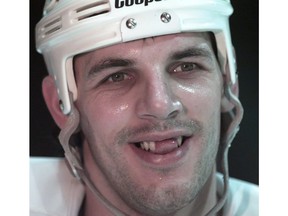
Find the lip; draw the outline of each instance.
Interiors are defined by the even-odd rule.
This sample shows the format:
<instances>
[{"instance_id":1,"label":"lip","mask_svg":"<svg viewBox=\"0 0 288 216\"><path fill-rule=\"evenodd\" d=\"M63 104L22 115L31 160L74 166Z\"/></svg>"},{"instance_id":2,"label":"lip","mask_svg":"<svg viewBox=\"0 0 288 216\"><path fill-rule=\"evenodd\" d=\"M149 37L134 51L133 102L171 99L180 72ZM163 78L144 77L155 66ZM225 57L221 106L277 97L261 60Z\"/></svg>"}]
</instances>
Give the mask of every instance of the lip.
<instances>
[{"instance_id":1,"label":"lip","mask_svg":"<svg viewBox=\"0 0 288 216\"><path fill-rule=\"evenodd\" d=\"M155 154L137 147L134 143L130 143L129 146L131 147L132 151L140 161L140 162L146 166L157 169L165 169L174 168L181 165L182 162L184 161L190 146L189 144L191 141L193 137L193 135L187 136L189 134L185 134L185 139L182 145L174 150L166 154ZM160 141L164 139L168 139L172 138L171 136L164 138L162 136L157 136L157 139L146 138L145 140ZM184 136L183 134L180 136Z\"/></svg>"},{"instance_id":2,"label":"lip","mask_svg":"<svg viewBox=\"0 0 288 216\"><path fill-rule=\"evenodd\" d=\"M129 143L136 143L144 141L160 141L165 140L182 136L185 137L189 137L193 135L193 133L189 131L175 130L173 131L167 131L159 133L160 132L151 133L147 134L143 134L139 136L135 137L132 139L127 142Z\"/></svg>"}]
</instances>

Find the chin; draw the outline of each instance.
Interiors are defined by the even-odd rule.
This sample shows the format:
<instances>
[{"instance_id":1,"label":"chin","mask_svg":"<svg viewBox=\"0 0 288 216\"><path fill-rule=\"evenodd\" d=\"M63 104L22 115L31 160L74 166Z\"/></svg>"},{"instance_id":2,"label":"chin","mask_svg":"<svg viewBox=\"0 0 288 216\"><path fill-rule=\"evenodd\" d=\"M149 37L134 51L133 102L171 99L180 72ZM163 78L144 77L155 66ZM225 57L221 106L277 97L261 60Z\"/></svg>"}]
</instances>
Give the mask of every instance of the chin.
<instances>
[{"instance_id":1,"label":"chin","mask_svg":"<svg viewBox=\"0 0 288 216\"><path fill-rule=\"evenodd\" d=\"M130 191L123 197L130 206L134 206L134 209L141 215L158 215L156 216L165 215L172 215L184 208L189 206L195 198L199 192L205 182L200 182L203 178L194 179L181 179L177 178L172 181L167 182L162 182L161 184L145 185L141 186L137 185L132 186ZM163 179L161 180L158 181L164 181Z\"/></svg>"}]
</instances>

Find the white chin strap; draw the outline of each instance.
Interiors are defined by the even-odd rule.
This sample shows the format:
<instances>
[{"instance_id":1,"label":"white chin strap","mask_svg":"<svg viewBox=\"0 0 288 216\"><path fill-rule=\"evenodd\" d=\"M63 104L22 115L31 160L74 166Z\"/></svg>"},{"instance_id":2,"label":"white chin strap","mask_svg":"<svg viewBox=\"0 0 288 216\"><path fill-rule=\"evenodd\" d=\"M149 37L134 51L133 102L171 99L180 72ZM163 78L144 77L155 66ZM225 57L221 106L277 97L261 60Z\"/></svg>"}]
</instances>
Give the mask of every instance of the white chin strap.
<instances>
[{"instance_id":1,"label":"white chin strap","mask_svg":"<svg viewBox=\"0 0 288 216\"><path fill-rule=\"evenodd\" d=\"M80 116L79 112L76 108L72 102L72 108L66 123L64 127L61 131L59 135L59 140L63 148L65 153L66 163L69 169L75 178L76 177L80 182L82 180L89 188L92 192L107 209L112 213L117 216L128 216L120 211L120 210L111 204L99 191L95 186L89 177L88 173L85 170L83 166L81 161L81 157L78 149L70 144L70 140L71 136L77 132L79 127L80 120Z\"/></svg>"},{"instance_id":2,"label":"white chin strap","mask_svg":"<svg viewBox=\"0 0 288 216\"><path fill-rule=\"evenodd\" d=\"M232 84L229 82L225 86L225 94L229 101L234 105L235 109L235 114L231 111L230 113L232 121L229 126L224 136L222 137L220 145L221 145L221 150L219 153L222 160L220 166L221 164L220 170L223 174L223 180L224 186L221 198L219 200L215 206L205 215L208 216L212 216L216 215L216 213L222 209L225 203L227 197L229 182L229 175L228 156L228 152L232 142L236 135L239 130L239 126L241 121L243 117L243 108L241 103L236 95L232 92L231 88Z\"/></svg>"},{"instance_id":3,"label":"white chin strap","mask_svg":"<svg viewBox=\"0 0 288 216\"><path fill-rule=\"evenodd\" d=\"M65 126L61 131L59 135L59 140L65 152L65 156L68 168L69 168L74 176L80 181L82 180L89 188L92 192L98 199L113 215L118 216L128 216L116 207L108 200L102 195L95 185L91 180L88 173L85 170L82 164L79 149L69 144L71 136L77 132L79 128L80 118L79 112L72 102L72 108ZM234 104L236 109L235 116L232 116L233 121L228 128L227 132L223 138L221 143L222 147L222 152L220 152L222 160L221 163L221 170L223 174L224 189L222 194L219 200L216 204L205 216L213 216L222 209L225 203L227 195L228 189L229 180L228 163L228 152L230 145L239 129L239 125L242 119L243 113L243 109L241 104L237 97L232 93L230 84L225 87L225 93L228 98L232 104Z\"/></svg>"}]
</instances>

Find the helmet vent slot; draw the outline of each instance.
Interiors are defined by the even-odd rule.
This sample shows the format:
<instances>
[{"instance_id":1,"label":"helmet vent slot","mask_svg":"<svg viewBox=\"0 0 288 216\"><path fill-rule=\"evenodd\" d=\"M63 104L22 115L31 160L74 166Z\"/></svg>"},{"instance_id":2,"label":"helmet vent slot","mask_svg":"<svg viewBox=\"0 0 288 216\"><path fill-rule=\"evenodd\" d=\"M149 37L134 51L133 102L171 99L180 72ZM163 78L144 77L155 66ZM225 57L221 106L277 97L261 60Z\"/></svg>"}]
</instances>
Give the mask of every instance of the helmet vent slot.
<instances>
[{"instance_id":1,"label":"helmet vent slot","mask_svg":"<svg viewBox=\"0 0 288 216\"><path fill-rule=\"evenodd\" d=\"M61 19L59 16L58 18L56 18L46 24L43 28L44 35L47 36L61 29L62 28Z\"/></svg>"},{"instance_id":2,"label":"helmet vent slot","mask_svg":"<svg viewBox=\"0 0 288 216\"><path fill-rule=\"evenodd\" d=\"M76 10L77 17L78 21L84 20L88 18L94 17L103 14L108 13L111 9L108 1L107 0L105 1L101 0L96 2L95 2L91 4L86 5L77 9Z\"/></svg>"}]
</instances>

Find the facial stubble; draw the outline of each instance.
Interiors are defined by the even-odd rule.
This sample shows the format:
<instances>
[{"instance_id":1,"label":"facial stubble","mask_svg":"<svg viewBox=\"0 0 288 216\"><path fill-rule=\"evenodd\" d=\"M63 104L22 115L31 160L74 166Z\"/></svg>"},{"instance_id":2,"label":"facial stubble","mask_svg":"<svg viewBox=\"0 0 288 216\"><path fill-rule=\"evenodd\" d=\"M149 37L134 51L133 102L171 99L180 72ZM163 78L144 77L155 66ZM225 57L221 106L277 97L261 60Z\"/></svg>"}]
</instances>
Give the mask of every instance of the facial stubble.
<instances>
[{"instance_id":1,"label":"facial stubble","mask_svg":"<svg viewBox=\"0 0 288 216\"><path fill-rule=\"evenodd\" d=\"M215 125L216 122L208 124L208 128L204 129L203 125L196 121L189 120L191 121L168 121L164 124L158 124L142 126L138 128L129 129L125 128L118 133L112 145L116 148L104 148L107 154L102 154L98 145L89 145L95 162L105 176L109 184L118 195L126 204L137 212L141 213L145 212L145 215L165 215L172 214L188 205L197 197L197 195L209 177L215 164L215 159L217 152L219 140L219 131ZM177 181L177 176L175 176L175 184L166 185L162 187L157 184L147 184L144 186L135 181L129 167L131 165L125 155L121 154L113 150L118 148L126 143L126 140L138 133L148 133L152 131L159 131L174 128L188 128L195 134L200 134L202 138L202 142L196 145L201 145L201 156L191 171L192 174L184 181ZM167 176L171 176L172 171L170 172L166 170L157 170L157 174L163 179ZM104 164L106 155L110 155L112 159L111 164ZM89 139L94 144L93 140Z\"/></svg>"}]
</instances>

